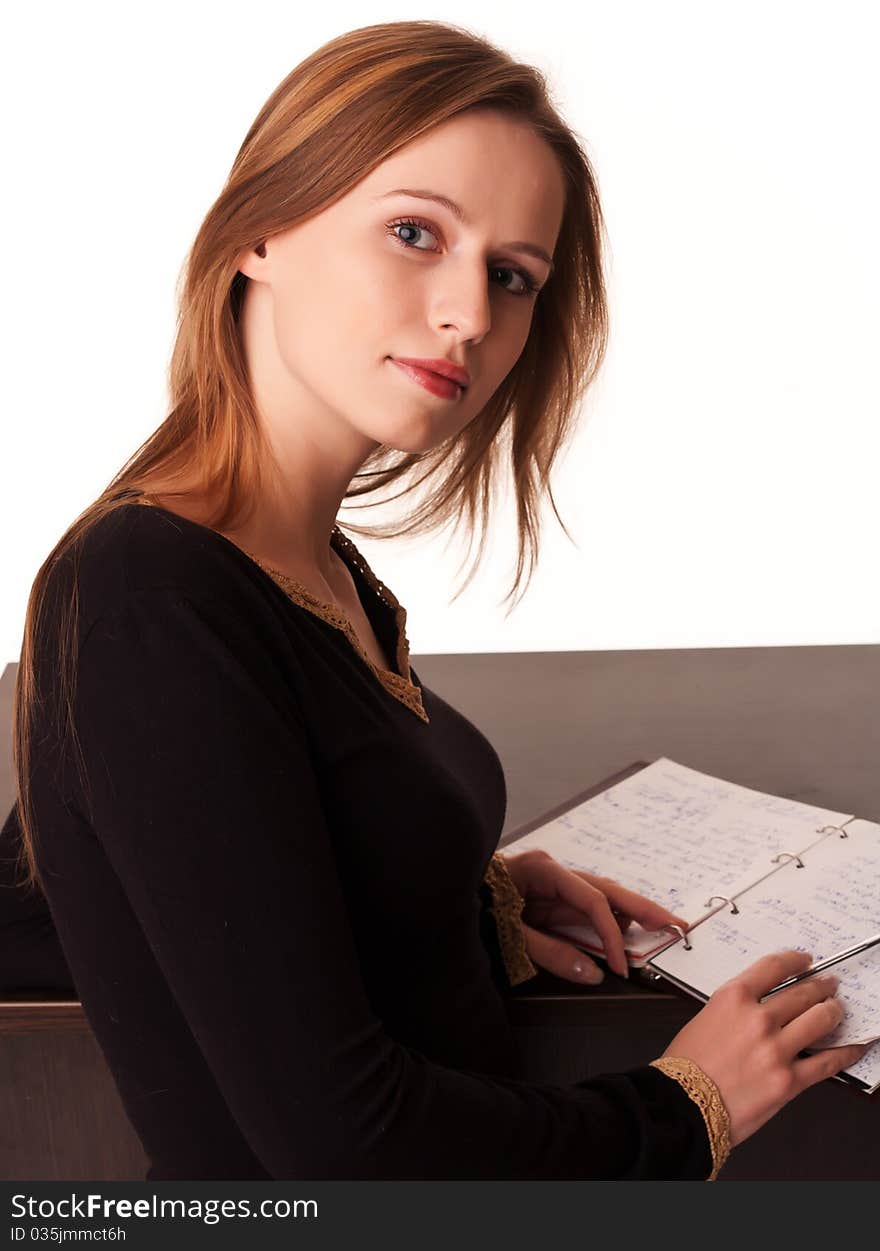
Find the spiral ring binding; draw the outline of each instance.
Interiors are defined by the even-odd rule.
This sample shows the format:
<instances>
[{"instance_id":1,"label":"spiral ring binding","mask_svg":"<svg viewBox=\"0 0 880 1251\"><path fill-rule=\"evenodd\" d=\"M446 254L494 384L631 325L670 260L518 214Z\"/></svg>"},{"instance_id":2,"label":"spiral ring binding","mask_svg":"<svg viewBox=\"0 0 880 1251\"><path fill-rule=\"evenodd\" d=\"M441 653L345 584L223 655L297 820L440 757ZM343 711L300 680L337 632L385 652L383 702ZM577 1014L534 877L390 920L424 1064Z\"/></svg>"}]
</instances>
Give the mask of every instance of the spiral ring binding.
<instances>
[{"instance_id":1,"label":"spiral ring binding","mask_svg":"<svg viewBox=\"0 0 880 1251\"><path fill-rule=\"evenodd\" d=\"M715 900L720 900L731 905L731 915L738 915L740 910L738 908L734 900L724 896L718 895L713 895L710 899L705 902L704 907L710 907Z\"/></svg>"},{"instance_id":2,"label":"spiral ring binding","mask_svg":"<svg viewBox=\"0 0 880 1251\"><path fill-rule=\"evenodd\" d=\"M662 927L666 929L675 931L683 941L684 950L692 950L692 945L689 940L687 932L681 927L675 924L670 924Z\"/></svg>"},{"instance_id":3,"label":"spiral ring binding","mask_svg":"<svg viewBox=\"0 0 880 1251\"><path fill-rule=\"evenodd\" d=\"M839 832L839 838L849 838L848 833L844 827L850 822L846 822L843 826L827 825L815 830L819 833L829 833L835 831Z\"/></svg>"},{"instance_id":4,"label":"spiral ring binding","mask_svg":"<svg viewBox=\"0 0 880 1251\"><path fill-rule=\"evenodd\" d=\"M771 858L771 863L779 863L785 860L794 860L798 868L804 867L804 863L799 855L792 853L782 852Z\"/></svg>"}]
</instances>

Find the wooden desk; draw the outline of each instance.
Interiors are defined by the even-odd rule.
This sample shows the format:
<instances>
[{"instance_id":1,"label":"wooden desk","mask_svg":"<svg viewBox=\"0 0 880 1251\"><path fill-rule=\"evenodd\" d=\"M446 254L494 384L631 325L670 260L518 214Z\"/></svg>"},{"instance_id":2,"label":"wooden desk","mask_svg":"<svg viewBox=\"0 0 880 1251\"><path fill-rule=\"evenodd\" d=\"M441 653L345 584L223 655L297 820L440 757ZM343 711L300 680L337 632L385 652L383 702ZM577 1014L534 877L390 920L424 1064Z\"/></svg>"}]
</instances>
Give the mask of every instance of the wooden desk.
<instances>
[{"instance_id":1,"label":"wooden desk","mask_svg":"<svg viewBox=\"0 0 880 1251\"><path fill-rule=\"evenodd\" d=\"M665 756L744 785L880 821L880 724L876 693L880 688L880 646L817 647L413 656L412 663L421 680L471 719L490 738L504 764L508 785L508 810L502 845L514 827L634 761ZM147 1166L125 1119L101 1055L77 1004L30 1004L0 1001L0 1178L141 1179ZM530 1079L562 1083L643 1063L657 1056L699 1005L670 989L645 989L609 975L600 989L578 987L543 973L510 993L508 1010ZM732 1155L721 1179L863 1180L880 1178L880 1104L839 1083L828 1081L800 1096ZM14 666L8 666L0 682L0 728L9 736ZM9 749L0 752L0 812L5 816L12 799Z\"/></svg>"}]
</instances>

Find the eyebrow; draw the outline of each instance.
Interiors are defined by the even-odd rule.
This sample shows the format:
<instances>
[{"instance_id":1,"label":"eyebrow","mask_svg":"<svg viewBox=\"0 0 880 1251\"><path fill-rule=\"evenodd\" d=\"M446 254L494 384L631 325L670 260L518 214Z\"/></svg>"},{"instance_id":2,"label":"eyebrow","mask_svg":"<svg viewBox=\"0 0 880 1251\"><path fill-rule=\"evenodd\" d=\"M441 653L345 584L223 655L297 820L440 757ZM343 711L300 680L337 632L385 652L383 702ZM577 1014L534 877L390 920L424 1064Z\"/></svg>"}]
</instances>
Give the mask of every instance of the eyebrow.
<instances>
[{"instance_id":1,"label":"eyebrow","mask_svg":"<svg viewBox=\"0 0 880 1251\"><path fill-rule=\"evenodd\" d=\"M457 220L463 224L469 224L468 220L461 207L455 202L442 194L422 189L411 189L399 188L387 192L375 199L387 198L393 195L405 195L421 199L434 201L444 207L455 216ZM554 264L552 258L543 248L527 241L515 241L504 245L510 249L520 251L544 261L553 272Z\"/></svg>"}]
</instances>

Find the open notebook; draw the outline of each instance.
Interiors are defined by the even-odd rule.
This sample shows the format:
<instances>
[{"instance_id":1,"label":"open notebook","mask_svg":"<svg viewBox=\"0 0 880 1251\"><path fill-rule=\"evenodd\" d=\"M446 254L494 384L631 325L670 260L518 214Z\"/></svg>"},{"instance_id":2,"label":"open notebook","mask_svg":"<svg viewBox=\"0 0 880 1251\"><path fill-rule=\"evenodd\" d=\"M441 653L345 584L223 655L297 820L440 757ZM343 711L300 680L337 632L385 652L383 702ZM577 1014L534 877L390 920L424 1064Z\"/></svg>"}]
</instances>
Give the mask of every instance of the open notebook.
<instances>
[{"instance_id":1,"label":"open notebook","mask_svg":"<svg viewBox=\"0 0 880 1251\"><path fill-rule=\"evenodd\" d=\"M662 758L585 797L578 796L504 841L506 855L540 846L569 867L609 876L688 920L687 935L671 931L649 932L634 924L623 936L630 964L648 968L704 1001L722 983L770 951L795 948L808 951L816 962L880 931L880 824L746 788ZM847 1011L843 1023L817 1046L880 1040L880 947L876 946L829 969L839 980L838 996ZM862 1090L880 1088L880 1042L844 1073ZM556 930L592 954L602 955L601 939L590 926L561 926Z\"/></svg>"}]
</instances>

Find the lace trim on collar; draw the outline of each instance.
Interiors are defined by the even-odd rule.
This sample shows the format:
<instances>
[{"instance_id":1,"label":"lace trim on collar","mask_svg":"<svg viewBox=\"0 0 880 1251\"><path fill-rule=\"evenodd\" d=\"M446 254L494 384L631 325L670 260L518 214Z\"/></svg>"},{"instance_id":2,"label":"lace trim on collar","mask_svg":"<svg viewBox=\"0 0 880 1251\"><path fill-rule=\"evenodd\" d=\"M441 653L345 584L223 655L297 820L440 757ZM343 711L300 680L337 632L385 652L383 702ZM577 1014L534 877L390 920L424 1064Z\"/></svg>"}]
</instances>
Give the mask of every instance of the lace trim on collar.
<instances>
[{"instance_id":1,"label":"lace trim on collar","mask_svg":"<svg viewBox=\"0 0 880 1251\"><path fill-rule=\"evenodd\" d=\"M246 549L241 549L283 589L288 597L344 634L353 648L389 693L402 702L424 722L430 723L423 706L420 688L412 682L409 658L409 644L406 633L406 610L387 587L378 580L356 547L338 527L333 528L331 541L346 563L356 565L373 592L394 612L397 643L396 660L399 672L376 666L366 652L347 615L336 605L319 599L297 580L267 564Z\"/></svg>"}]
</instances>

